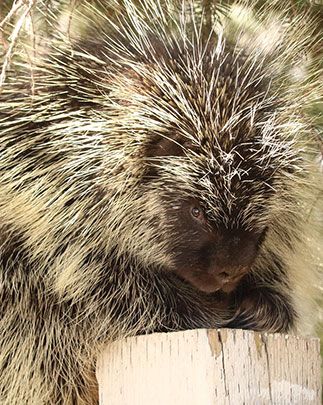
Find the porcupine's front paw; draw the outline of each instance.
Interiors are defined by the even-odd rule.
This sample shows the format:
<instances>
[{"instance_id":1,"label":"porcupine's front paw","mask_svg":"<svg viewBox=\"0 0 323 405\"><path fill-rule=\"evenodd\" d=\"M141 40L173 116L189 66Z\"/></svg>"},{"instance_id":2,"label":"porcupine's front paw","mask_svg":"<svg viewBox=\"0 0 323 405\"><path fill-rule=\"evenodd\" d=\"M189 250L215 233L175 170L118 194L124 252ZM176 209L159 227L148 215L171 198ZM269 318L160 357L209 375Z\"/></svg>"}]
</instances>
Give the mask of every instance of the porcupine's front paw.
<instances>
[{"instance_id":1,"label":"porcupine's front paw","mask_svg":"<svg viewBox=\"0 0 323 405\"><path fill-rule=\"evenodd\" d=\"M288 297L266 288L258 288L247 292L236 304L236 311L234 316L226 327L233 328L249 329L258 331L281 332L288 332L293 326L295 314Z\"/></svg>"}]
</instances>

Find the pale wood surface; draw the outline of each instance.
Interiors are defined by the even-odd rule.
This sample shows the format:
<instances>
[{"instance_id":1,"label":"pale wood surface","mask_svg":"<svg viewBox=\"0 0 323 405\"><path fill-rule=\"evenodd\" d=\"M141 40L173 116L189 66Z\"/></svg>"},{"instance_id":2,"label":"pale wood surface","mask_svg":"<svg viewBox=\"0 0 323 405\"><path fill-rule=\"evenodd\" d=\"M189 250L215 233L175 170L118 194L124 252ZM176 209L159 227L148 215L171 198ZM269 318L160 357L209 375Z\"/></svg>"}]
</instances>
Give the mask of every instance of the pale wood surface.
<instances>
[{"instance_id":1,"label":"pale wood surface","mask_svg":"<svg viewBox=\"0 0 323 405\"><path fill-rule=\"evenodd\" d=\"M161 333L131 338L109 344L98 360L97 374L100 390L100 405L227 405L295 404L316 405L321 404L321 390L319 340L315 338L305 338L276 334L261 334L250 331L224 329L220 330L199 329L185 332Z\"/></svg>"}]
</instances>

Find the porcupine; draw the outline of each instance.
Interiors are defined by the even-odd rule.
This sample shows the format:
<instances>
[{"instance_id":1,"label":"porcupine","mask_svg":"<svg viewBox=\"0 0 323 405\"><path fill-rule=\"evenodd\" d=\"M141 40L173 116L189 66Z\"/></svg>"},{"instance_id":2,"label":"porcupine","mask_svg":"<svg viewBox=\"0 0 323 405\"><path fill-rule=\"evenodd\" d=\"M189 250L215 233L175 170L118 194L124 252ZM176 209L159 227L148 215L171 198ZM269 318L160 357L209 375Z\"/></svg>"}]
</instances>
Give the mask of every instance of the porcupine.
<instances>
[{"instance_id":1,"label":"porcupine","mask_svg":"<svg viewBox=\"0 0 323 405\"><path fill-rule=\"evenodd\" d=\"M79 35L49 35L50 44L37 52L32 78L28 61L13 58L2 89L0 109L1 147L0 178L0 222L1 226L0 283L1 320L0 349L0 404L96 404L95 359L102 344L128 335L202 327L211 328L223 327L301 333L311 331L313 315L311 298L314 267L307 259L307 216L313 191L310 131L303 111L316 79L293 82L291 72L297 66L299 54L310 54L309 20L289 20L288 14L266 7L253 17L259 23L251 28L240 15L251 10L247 3L231 5L224 14L212 6L205 12L202 2L111 1L98 11L88 4L76 18L83 18Z\"/></svg>"}]
</instances>

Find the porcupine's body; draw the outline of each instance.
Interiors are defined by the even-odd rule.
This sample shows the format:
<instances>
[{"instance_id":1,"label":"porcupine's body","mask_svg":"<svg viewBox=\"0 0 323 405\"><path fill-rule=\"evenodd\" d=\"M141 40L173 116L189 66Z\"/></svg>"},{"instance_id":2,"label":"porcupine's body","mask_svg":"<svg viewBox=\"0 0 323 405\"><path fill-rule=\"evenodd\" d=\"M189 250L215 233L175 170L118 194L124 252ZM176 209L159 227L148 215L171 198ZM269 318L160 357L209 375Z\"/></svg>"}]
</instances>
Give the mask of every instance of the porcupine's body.
<instances>
[{"instance_id":1,"label":"porcupine's body","mask_svg":"<svg viewBox=\"0 0 323 405\"><path fill-rule=\"evenodd\" d=\"M239 327L272 331L310 331L313 270L307 262L305 218L309 205L311 174L306 153L307 126L297 108L303 103L312 82L294 84L287 80L298 53L311 45L301 41L306 28L299 22L287 23L267 10L268 16L254 28L253 42L241 22L232 23L235 13L216 24L218 16L206 14L206 22L196 1L194 11L190 5L167 2L163 6L147 0L138 9L131 1L114 3L96 16L92 9L91 30L79 41L55 39L50 50L40 52L31 79L29 69L13 62L1 94L0 117L1 151L0 174L0 223L1 227L0 280L0 404L95 404L94 360L101 343L132 334L200 327Z\"/></svg>"}]
</instances>

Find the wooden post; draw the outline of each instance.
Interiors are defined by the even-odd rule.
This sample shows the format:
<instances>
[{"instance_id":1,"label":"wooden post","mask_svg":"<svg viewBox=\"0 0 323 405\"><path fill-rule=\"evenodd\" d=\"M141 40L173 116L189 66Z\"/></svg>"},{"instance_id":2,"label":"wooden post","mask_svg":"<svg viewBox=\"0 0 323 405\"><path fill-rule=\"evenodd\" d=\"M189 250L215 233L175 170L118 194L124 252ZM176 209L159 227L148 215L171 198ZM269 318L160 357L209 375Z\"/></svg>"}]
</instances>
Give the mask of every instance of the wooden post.
<instances>
[{"instance_id":1,"label":"wooden post","mask_svg":"<svg viewBox=\"0 0 323 405\"><path fill-rule=\"evenodd\" d=\"M98 359L97 375L99 384L100 405L232 405L291 404L300 405L321 404L321 391L319 339L277 334L261 334L250 331L225 329L219 330L200 329L181 332L155 334L130 338L110 344Z\"/></svg>"}]
</instances>

